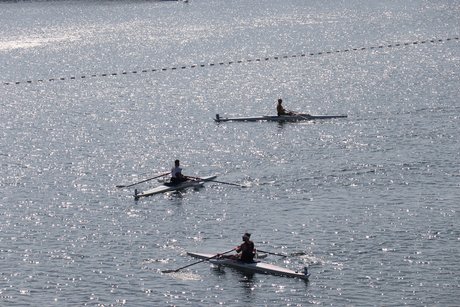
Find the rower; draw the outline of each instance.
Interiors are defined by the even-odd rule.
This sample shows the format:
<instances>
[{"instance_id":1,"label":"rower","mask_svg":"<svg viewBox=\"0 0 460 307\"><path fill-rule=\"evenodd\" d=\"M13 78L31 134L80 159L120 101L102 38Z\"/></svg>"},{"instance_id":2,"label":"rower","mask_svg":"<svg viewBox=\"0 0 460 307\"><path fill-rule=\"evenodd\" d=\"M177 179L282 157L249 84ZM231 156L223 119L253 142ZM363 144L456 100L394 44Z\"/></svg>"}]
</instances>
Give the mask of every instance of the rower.
<instances>
[{"instance_id":1,"label":"rower","mask_svg":"<svg viewBox=\"0 0 460 307\"><path fill-rule=\"evenodd\" d=\"M226 258L234 260L238 260L244 262L250 263L254 262L254 258L256 254L256 250L254 246L254 244L250 239L251 234L249 233L245 233L242 238L243 242L242 244L234 248L234 250L239 254L229 255L225 255L219 254L218 253L217 258Z\"/></svg>"},{"instance_id":2,"label":"rower","mask_svg":"<svg viewBox=\"0 0 460 307\"><path fill-rule=\"evenodd\" d=\"M291 111L286 111L282 105L282 98L278 99L277 112L278 116L296 116L296 115L304 119L308 119L312 116L309 114L303 114Z\"/></svg>"},{"instance_id":3,"label":"rower","mask_svg":"<svg viewBox=\"0 0 460 307\"><path fill-rule=\"evenodd\" d=\"M289 115L294 115L295 113L291 111L286 111L282 105L282 99L280 99L282 98L278 99L277 112L278 116Z\"/></svg>"},{"instance_id":4,"label":"rower","mask_svg":"<svg viewBox=\"0 0 460 307\"><path fill-rule=\"evenodd\" d=\"M251 234L249 233L245 233L242 238L243 242L242 244L238 246L235 250L238 253L242 252L241 253L239 260L245 262L254 262L255 253L256 253L255 249L254 244L250 239Z\"/></svg>"},{"instance_id":5,"label":"rower","mask_svg":"<svg viewBox=\"0 0 460 307\"><path fill-rule=\"evenodd\" d=\"M179 160L175 160L175 166L172 168L171 173L171 178L170 182L173 184L178 184L187 180L187 177L182 174L182 169L180 166L180 162Z\"/></svg>"}]
</instances>

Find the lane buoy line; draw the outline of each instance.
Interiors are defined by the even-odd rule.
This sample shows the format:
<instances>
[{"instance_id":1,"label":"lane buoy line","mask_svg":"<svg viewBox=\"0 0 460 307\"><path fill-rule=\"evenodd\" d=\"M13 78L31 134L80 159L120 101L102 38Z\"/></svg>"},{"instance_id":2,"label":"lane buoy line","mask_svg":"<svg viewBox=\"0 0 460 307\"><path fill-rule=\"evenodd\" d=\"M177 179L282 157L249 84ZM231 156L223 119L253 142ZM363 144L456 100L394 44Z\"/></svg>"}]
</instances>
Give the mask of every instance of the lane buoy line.
<instances>
[{"instance_id":1,"label":"lane buoy line","mask_svg":"<svg viewBox=\"0 0 460 307\"><path fill-rule=\"evenodd\" d=\"M273 60L277 60L302 57L327 55L357 51L371 50L389 48L419 45L430 43L439 43L453 41L459 41L459 37L451 37L453 38L439 39L434 39L400 43L373 46L356 48L349 48L341 50L318 52L304 53L289 55L266 57L251 59L220 62L204 64L196 64L176 66L167 68L159 68L147 69L128 71L109 73L91 74L87 75L64 77L32 80L11 82L3 82L3 85L15 85L37 83L82 79L102 77L125 75L143 73L159 72L170 71L208 67L228 65L255 62L259 62Z\"/></svg>"}]
</instances>

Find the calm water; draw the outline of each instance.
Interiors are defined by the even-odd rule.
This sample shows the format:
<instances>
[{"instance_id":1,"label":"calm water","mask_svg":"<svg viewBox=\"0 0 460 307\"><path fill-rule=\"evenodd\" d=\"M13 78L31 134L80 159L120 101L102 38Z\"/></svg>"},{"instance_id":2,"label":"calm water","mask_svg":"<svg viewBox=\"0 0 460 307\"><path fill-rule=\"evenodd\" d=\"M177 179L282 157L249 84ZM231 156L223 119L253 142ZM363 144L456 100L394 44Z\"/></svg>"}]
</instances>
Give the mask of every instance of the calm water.
<instances>
[{"instance_id":1,"label":"calm water","mask_svg":"<svg viewBox=\"0 0 460 307\"><path fill-rule=\"evenodd\" d=\"M284 306L325 305L457 305L460 298L459 279L460 124L460 6L458 1L242 1L192 0L188 3L145 1L0 1L0 82L0 154L1 158L0 201L0 306L24 305L61 306L98 305ZM239 244L242 232L249 231L259 249L292 255L285 259L271 255L266 261L297 270L307 265L312 275L308 283L294 279L262 275L246 276L230 269L217 269L204 262L174 274L161 274L162 270L178 268L197 261L186 256L186 251L223 252ZM214 183L179 194L158 195L135 202L132 196L135 187L117 190L116 185L133 183L169 170L177 157L182 161L186 174L200 176L219 174L218 180L250 185L247 189ZM213 123L214 114L242 116L272 114L278 97L282 97L287 108L314 114L347 114L347 119L299 123ZM135 186L142 191L159 183L152 181Z\"/></svg>"}]
</instances>

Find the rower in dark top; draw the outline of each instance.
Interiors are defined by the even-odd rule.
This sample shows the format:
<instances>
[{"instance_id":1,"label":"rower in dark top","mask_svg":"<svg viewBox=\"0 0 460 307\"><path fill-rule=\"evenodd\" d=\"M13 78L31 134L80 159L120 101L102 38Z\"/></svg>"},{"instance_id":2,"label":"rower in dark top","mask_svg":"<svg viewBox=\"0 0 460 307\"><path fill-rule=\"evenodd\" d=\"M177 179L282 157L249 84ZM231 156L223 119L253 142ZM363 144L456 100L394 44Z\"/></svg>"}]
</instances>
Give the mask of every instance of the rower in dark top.
<instances>
[{"instance_id":1,"label":"rower in dark top","mask_svg":"<svg viewBox=\"0 0 460 307\"><path fill-rule=\"evenodd\" d=\"M180 166L180 162L179 160L175 160L175 166L172 168L171 173L171 178L170 182L173 184L178 184L187 180L187 177L182 174L182 169Z\"/></svg>"},{"instance_id":2,"label":"rower in dark top","mask_svg":"<svg viewBox=\"0 0 460 307\"><path fill-rule=\"evenodd\" d=\"M289 115L295 115L295 113L291 111L286 111L282 105L282 99L278 99L277 112L278 116Z\"/></svg>"},{"instance_id":3,"label":"rower in dark top","mask_svg":"<svg viewBox=\"0 0 460 307\"><path fill-rule=\"evenodd\" d=\"M229 255L225 255L219 254L218 253L217 258L226 258L234 260L237 260L250 263L255 261L254 260L254 259L256 252L254 245L254 244L250 239L251 234L249 233L245 233L242 238L244 242L240 245L234 248L234 250L239 254Z\"/></svg>"},{"instance_id":4,"label":"rower in dark top","mask_svg":"<svg viewBox=\"0 0 460 307\"><path fill-rule=\"evenodd\" d=\"M250 239L251 234L249 233L245 233L242 238L243 242L242 244L235 248L236 253L241 253L239 257L239 260L245 262L252 262L254 261L255 253L256 253L255 249L254 244Z\"/></svg>"},{"instance_id":5,"label":"rower in dark top","mask_svg":"<svg viewBox=\"0 0 460 307\"><path fill-rule=\"evenodd\" d=\"M309 114L304 114L291 111L286 111L282 105L282 99L278 99L277 112L278 116L292 116L297 115L301 117L302 118L309 118L312 116Z\"/></svg>"}]
</instances>

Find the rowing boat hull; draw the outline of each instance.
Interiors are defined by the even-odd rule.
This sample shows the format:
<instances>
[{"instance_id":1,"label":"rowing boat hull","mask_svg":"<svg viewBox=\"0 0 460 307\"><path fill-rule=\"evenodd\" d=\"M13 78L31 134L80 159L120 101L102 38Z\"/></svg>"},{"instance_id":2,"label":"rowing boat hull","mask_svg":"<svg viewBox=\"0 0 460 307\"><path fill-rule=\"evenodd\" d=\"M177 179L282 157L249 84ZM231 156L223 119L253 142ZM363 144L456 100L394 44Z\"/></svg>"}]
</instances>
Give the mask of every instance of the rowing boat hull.
<instances>
[{"instance_id":1,"label":"rowing boat hull","mask_svg":"<svg viewBox=\"0 0 460 307\"><path fill-rule=\"evenodd\" d=\"M245 117L225 118L221 117L217 114L214 120L217 122L222 122L233 121L238 122L249 121L247 122L256 121L274 121L281 122L303 121L312 120L325 119L346 118L348 115L314 115L302 114L294 115L272 116L265 116Z\"/></svg>"},{"instance_id":2,"label":"rowing boat hull","mask_svg":"<svg viewBox=\"0 0 460 307\"><path fill-rule=\"evenodd\" d=\"M205 183L203 182L208 181L216 178L217 176L213 175L215 176L210 176L204 177L199 180L192 180L186 181L176 185L167 185L163 184L159 186L145 191L140 193L135 193L134 198L138 199L142 197L146 197L161 193L162 193L179 190L191 187L200 187Z\"/></svg>"},{"instance_id":3,"label":"rowing boat hull","mask_svg":"<svg viewBox=\"0 0 460 307\"><path fill-rule=\"evenodd\" d=\"M187 254L195 258L202 259L209 259L209 262L218 265L226 266L246 272L251 273L257 273L273 275L290 277L299 278L304 280L308 280L310 274L296 271L259 261L248 263L237 260L226 258L212 258L216 254L187 252Z\"/></svg>"}]
</instances>

